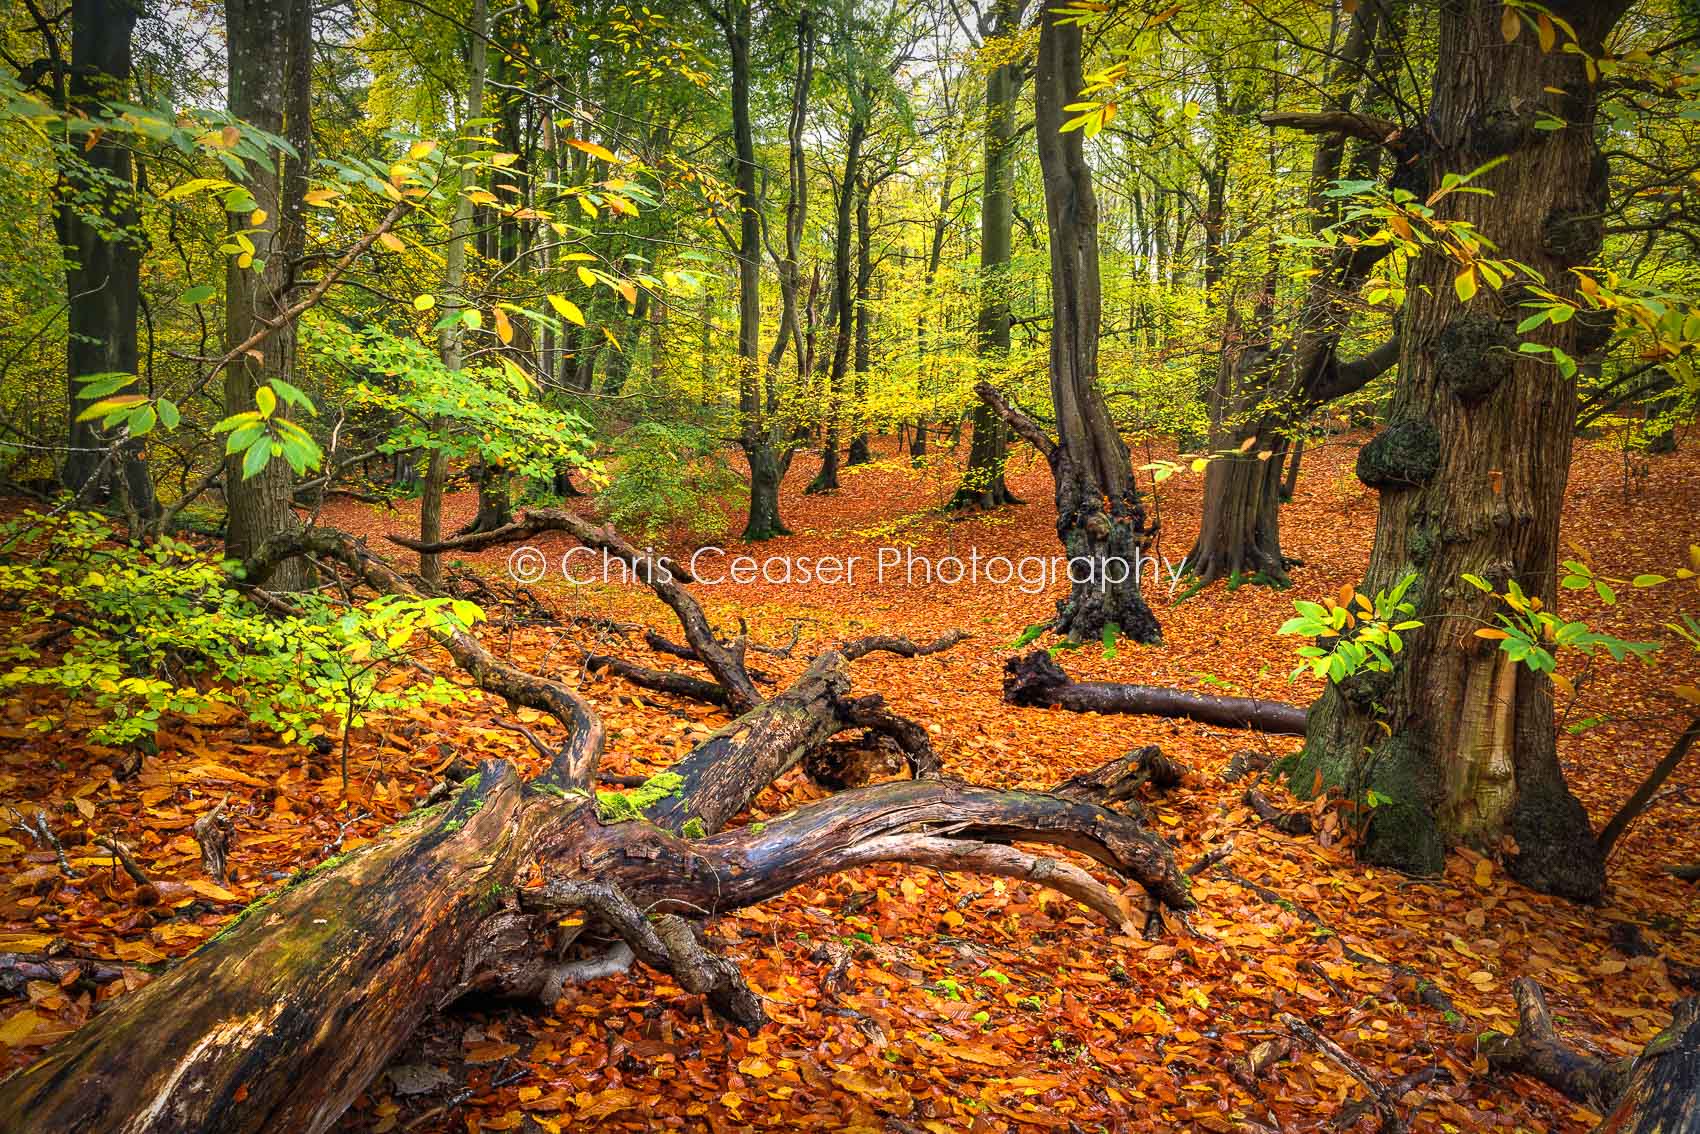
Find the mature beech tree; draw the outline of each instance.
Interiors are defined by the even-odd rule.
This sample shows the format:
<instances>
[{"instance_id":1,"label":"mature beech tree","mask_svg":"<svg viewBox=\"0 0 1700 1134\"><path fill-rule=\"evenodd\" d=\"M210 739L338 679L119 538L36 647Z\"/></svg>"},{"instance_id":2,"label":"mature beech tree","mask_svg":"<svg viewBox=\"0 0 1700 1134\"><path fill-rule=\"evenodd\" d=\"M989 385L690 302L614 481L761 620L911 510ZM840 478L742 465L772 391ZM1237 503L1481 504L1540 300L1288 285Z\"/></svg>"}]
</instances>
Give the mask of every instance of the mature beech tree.
<instances>
[{"instance_id":1,"label":"mature beech tree","mask_svg":"<svg viewBox=\"0 0 1700 1134\"><path fill-rule=\"evenodd\" d=\"M1036 127L1050 238L1051 298L1050 387L1057 420L1057 438L1053 441L1029 418L1004 402L989 385L980 385L980 396L1047 457L1055 480L1058 536L1071 563L1071 594L1060 602L1054 630L1075 640L1096 638L1111 624L1137 642L1157 642L1160 626L1140 593L1138 566L1151 533L1128 453L1096 382L1102 294L1098 258L1098 208L1080 129L1063 132L1067 105L1076 101L1082 88L1081 26L1049 8L1043 10L1035 86Z\"/></svg>"},{"instance_id":2,"label":"mature beech tree","mask_svg":"<svg viewBox=\"0 0 1700 1134\"><path fill-rule=\"evenodd\" d=\"M252 267L232 257L226 273L226 341L230 350L264 332L257 346L238 354L223 368L224 410L229 416L255 409L257 389L271 378L294 379L296 330L292 320L277 320L286 305L304 238L302 204L311 139L308 88L311 61L310 8L306 0L227 0L225 7L228 44L228 105L232 115L276 136L286 136L295 152L276 151L273 160L251 166L246 185L259 208L257 213L230 214L230 231L244 233L254 246ZM228 511L225 550L237 559L254 552L268 537L292 530L299 524L292 510L292 474L288 462L274 458L252 475L245 475L241 453L225 458L224 489ZM296 589L307 577L299 561L284 566L271 584L278 589Z\"/></svg>"},{"instance_id":3,"label":"mature beech tree","mask_svg":"<svg viewBox=\"0 0 1700 1134\"><path fill-rule=\"evenodd\" d=\"M1001 361L1011 349L1011 316L1008 292L1014 218L1014 165L1018 100L1024 77L1024 61L1006 58L987 70L984 89L983 166L981 195L980 302L977 324L979 356L990 364ZM975 506L987 508L1018 502L1006 485L1007 427L990 405L980 402L973 409L969 460L962 484L951 501L952 507ZM1025 0L996 0L989 12L980 12L979 31L982 39L1008 37L1019 28L1026 7Z\"/></svg>"},{"instance_id":4,"label":"mature beech tree","mask_svg":"<svg viewBox=\"0 0 1700 1134\"><path fill-rule=\"evenodd\" d=\"M136 211L131 197L132 163L130 149L120 138L95 135L91 145L63 159L56 211L57 234L66 254L67 368L70 446L60 475L63 486L87 501L108 495L114 459L120 467L128 506L142 520L152 519L158 511L150 473L135 443L123 445L115 457L100 452L97 422L76 420L88 404L78 397L81 380L99 373L136 373L140 253ZM96 116L104 104L127 99L132 67L132 33L140 8L133 0L79 0L71 6L71 46L69 72L53 74L56 95L68 111Z\"/></svg>"},{"instance_id":5,"label":"mature beech tree","mask_svg":"<svg viewBox=\"0 0 1700 1134\"><path fill-rule=\"evenodd\" d=\"M1423 138L1412 140L1426 196L1449 174L1467 174L1504 157L1472 183L1488 193L1452 193L1438 205L1442 216L1470 221L1507 258L1525 263L1541 276L1460 301L1457 260L1431 251L1413 265L1401 341L1399 379L1387 426L1359 454L1358 475L1382 494L1375 541L1362 591L1372 594L1415 572L1422 630L1411 634L1391 673L1370 674L1330 687L1312 711L1305 749L1290 778L1300 792L1338 783L1356 797L1371 789L1389 801L1373 809L1365 849L1370 860L1413 870L1438 871L1446 847L1461 842L1504 853L1516 877L1537 888L1585 900L1599 896L1605 871L1586 813L1566 786L1556 755L1552 686L1547 676L1520 664L1472 631L1491 619L1493 599L1460 579L1470 572L1502 589L1512 581L1550 607L1555 600L1560 510L1571 457L1577 386L1543 357L1517 352L1513 332L1532 281L1563 297L1575 295L1574 267L1590 262L1601 246L1608 178L1595 136L1597 91L1578 52L1544 48L1532 34L1507 42L1498 0L1467 0L1440 9L1438 59L1470 62L1437 67ZM1629 4L1578 0L1553 7L1575 27L1583 51L1593 53ZM1582 358L1601 345L1598 321L1577 318L1537 330L1537 340Z\"/></svg>"}]
</instances>

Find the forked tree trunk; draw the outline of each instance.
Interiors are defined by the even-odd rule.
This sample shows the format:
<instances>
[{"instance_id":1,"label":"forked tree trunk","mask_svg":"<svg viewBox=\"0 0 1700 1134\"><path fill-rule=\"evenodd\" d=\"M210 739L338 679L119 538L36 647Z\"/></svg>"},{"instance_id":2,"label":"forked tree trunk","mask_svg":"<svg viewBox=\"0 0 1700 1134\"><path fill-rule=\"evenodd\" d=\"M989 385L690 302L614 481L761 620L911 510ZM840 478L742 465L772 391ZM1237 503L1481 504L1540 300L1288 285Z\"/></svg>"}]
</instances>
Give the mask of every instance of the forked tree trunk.
<instances>
[{"instance_id":1,"label":"forked tree trunk","mask_svg":"<svg viewBox=\"0 0 1700 1134\"><path fill-rule=\"evenodd\" d=\"M1052 324L1050 354L1050 386L1057 419L1057 441L1048 455L1055 480L1058 536L1072 565L1070 595L1059 603L1056 631L1075 641L1097 638L1110 625L1137 642L1160 641L1159 625L1140 593L1139 572L1150 531L1126 446L1113 424L1096 380L1101 307L1097 228L1098 211L1080 129L1062 133L1067 105L1076 101L1082 88L1081 31L1077 23L1063 22L1050 7L1043 8L1035 86L1036 126L1050 238Z\"/></svg>"},{"instance_id":2,"label":"forked tree trunk","mask_svg":"<svg viewBox=\"0 0 1700 1134\"><path fill-rule=\"evenodd\" d=\"M804 491L811 494L838 490L841 397L851 358L857 304L854 277L852 234L854 219L865 206L860 197L866 190L861 176L862 146L867 133L867 116L873 93L866 85L853 116L846 140L846 153L835 217L832 317L834 322L833 351L828 375L826 417L820 471Z\"/></svg>"},{"instance_id":3,"label":"forked tree trunk","mask_svg":"<svg viewBox=\"0 0 1700 1134\"><path fill-rule=\"evenodd\" d=\"M871 255L871 225L869 193L865 192L860 195L857 212L857 260L854 321L853 404L857 423L845 458L848 466L870 463L872 459L868 429L867 405L868 377L871 361L871 315L869 296L874 267Z\"/></svg>"},{"instance_id":4,"label":"forked tree trunk","mask_svg":"<svg viewBox=\"0 0 1700 1134\"><path fill-rule=\"evenodd\" d=\"M1532 297L1519 282L1461 304L1453 289L1459 263L1431 252L1412 266L1397 387L1387 428L1359 453L1358 476L1382 493L1375 541L1362 591L1373 595L1415 572L1414 598L1423 629L1410 633L1391 674L1369 674L1329 688L1311 712L1306 747L1290 778L1301 794L1335 784L1357 799L1372 789L1386 800L1372 810L1363 852L1372 861L1418 872L1439 871L1446 847L1462 842L1506 858L1511 874L1534 888L1582 900L1597 898L1604 882L1603 863L1583 807L1569 791L1557 760L1551 682L1472 633L1492 621L1496 601L1460 580L1471 572L1502 590L1511 581L1553 607L1560 511L1569 466L1576 388L1545 359L1516 352L1517 302ZM1470 0L1440 10L1439 58L1461 61L1436 72L1419 199L1440 186L1444 174L1466 174L1500 156L1509 158L1473 182L1490 194L1454 193L1439 203L1440 215L1470 220L1507 257L1531 266L1554 294L1575 295L1573 267L1590 261L1600 246L1607 174L1595 142L1595 93L1578 54L1542 50L1534 35L1505 42L1498 2ZM1579 1L1555 6L1593 51L1625 5ZM1594 349L1574 318L1529 336L1580 358ZM1558 116L1568 125L1552 132L1536 127L1541 116Z\"/></svg>"},{"instance_id":5,"label":"forked tree trunk","mask_svg":"<svg viewBox=\"0 0 1700 1134\"><path fill-rule=\"evenodd\" d=\"M1276 348L1249 347L1238 357L1224 357L1209 445L1215 456L1206 470L1199 535L1185 562L1187 570L1202 583L1235 576L1283 586L1288 580L1279 531L1283 457L1293 443L1296 426L1315 406L1365 385L1396 361L1396 351L1385 348L1360 361L1343 365L1335 355L1352 310L1356 289L1384 250L1343 248L1319 255L1297 323L1300 329ZM1364 81L1360 71L1371 54L1383 14L1380 4L1360 5L1331 74L1331 112L1350 112L1354 85ZM1341 171L1345 138L1330 131L1320 136L1313 151L1309 190L1313 234L1330 224L1330 199L1324 195ZM1377 140L1359 140L1365 146L1380 145ZM1272 126L1286 122L1266 116Z\"/></svg>"}]
</instances>

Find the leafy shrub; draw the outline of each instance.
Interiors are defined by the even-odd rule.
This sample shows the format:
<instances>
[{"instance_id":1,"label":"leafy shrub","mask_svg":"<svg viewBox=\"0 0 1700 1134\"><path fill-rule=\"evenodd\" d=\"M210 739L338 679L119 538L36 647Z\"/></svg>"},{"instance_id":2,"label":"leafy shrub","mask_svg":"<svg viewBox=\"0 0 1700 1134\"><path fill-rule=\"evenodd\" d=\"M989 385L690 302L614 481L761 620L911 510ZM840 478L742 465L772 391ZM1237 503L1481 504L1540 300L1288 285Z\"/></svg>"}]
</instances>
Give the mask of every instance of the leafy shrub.
<instances>
[{"instance_id":1,"label":"leafy shrub","mask_svg":"<svg viewBox=\"0 0 1700 1134\"><path fill-rule=\"evenodd\" d=\"M720 498L739 484L710 432L693 426L650 422L636 425L621 435L611 446L617 468L608 486L599 494L598 503L613 526L651 541L664 532L676 531L696 537L713 535L726 530L728 520Z\"/></svg>"},{"instance_id":2,"label":"leafy shrub","mask_svg":"<svg viewBox=\"0 0 1700 1134\"><path fill-rule=\"evenodd\" d=\"M234 587L224 565L188 544L165 536L148 545L122 540L102 516L85 511L49 516L30 511L0 529L0 604L23 617L0 656L11 667L0 674L0 690L57 689L101 719L88 733L95 742L118 744L150 740L166 713L192 714L218 702L231 705L289 740L327 734L327 717L347 728L361 725L364 712L464 698L459 687L437 678L390 687L383 672L418 630L469 624L484 617L475 604L457 600L381 598L358 608L340 609L315 594L290 596L294 614L277 615L261 610ZM63 726L65 718L38 712L28 726L44 732Z\"/></svg>"}]
</instances>

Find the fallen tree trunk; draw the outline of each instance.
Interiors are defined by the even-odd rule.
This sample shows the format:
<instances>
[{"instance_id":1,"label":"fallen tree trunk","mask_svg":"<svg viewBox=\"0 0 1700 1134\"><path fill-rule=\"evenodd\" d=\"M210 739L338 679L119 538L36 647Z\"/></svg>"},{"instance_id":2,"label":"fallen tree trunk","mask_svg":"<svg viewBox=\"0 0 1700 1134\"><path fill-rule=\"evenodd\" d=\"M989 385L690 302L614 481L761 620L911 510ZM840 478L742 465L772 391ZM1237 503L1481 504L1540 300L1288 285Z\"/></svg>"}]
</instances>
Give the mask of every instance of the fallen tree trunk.
<instances>
[{"instance_id":1,"label":"fallen tree trunk","mask_svg":"<svg viewBox=\"0 0 1700 1134\"><path fill-rule=\"evenodd\" d=\"M1011 658L1005 665L1004 701L1019 706L1062 708L1069 711L1111 714L1139 714L1188 719L1221 727L1251 729L1275 734L1304 735L1307 709L1289 704L1248 698L1193 694L1163 687L1103 682L1074 682L1046 651L1040 650L1023 657Z\"/></svg>"},{"instance_id":2,"label":"fallen tree trunk","mask_svg":"<svg viewBox=\"0 0 1700 1134\"><path fill-rule=\"evenodd\" d=\"M1700 999L1686 999L1675 1005L1672 1022L1634 1059L1606 1060L1570 1047L1558 1036L1538 983L1523 976L1512 985L1520 1019L1516 1033L1485 1032L1478 1041L1490 1064L1501 1070L1527 1074L1548 1084L1569 1098L1607 1114L1596 1130L1598 1134L1700 1134Z\"/></svg>"},{"instance_id":3,"label":"fallen tree trunk","mask_svg":"<svg viewBox=\"0 0 1700 1134\"><path fill-rule=\"evenodd\" d=\"M552 1001L568 979L617 970L631 956L664 971L731 1021L753 1027L762 1023L761 1003L730 960L711 951L697 935L696 922L782 893L809 879L875 862L900 861L1028 879L1055 887L1127 929L1131 919L1111 891L1080 868L1012 848L1017 841L1067 847L1142 885L1156 902L1181 909L1193 904L1167 845L1134 819L1082 800L1041 793L991 790L942 779L899 781L843 792L755 826L719 831L772 781L833 735L881 713L876 697L850 697L846 658L833 651L818 657L792 688L756 706L701 744L654 785L642 821L611 821L620 811L594 792L603 731L594 710L562 685L500 664L467 635L447 630L438 639L485 688L552 712L569 733L544 776L527 783L507 762L486 761L447 804L410 815L383 838L327 862L255 903L181 965L115 1002L37 1063L0 1084L0 1131L247 1132L328 1130L426 1016L471 992ZM401 587L396 575L346 536L306 532L250 561L249 578L263 578L269 557L311 552L337 559L378 589ZM587 960L572 954L591 933L619 941ZM576 928L560 927L570 909L588 914Z\"/></svg>"}]
</instances>

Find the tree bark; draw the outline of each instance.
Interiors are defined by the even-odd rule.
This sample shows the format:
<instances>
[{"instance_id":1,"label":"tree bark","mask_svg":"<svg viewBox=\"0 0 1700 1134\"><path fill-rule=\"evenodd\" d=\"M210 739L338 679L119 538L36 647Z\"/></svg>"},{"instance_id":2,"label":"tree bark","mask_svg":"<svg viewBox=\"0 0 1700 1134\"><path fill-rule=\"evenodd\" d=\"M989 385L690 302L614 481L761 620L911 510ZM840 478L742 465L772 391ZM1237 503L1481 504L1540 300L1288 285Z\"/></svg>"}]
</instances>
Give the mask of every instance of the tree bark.
<instances>
[{"instance_id":1,"label":"tree bark","mask_svg":"<svg viewBox=\"0 0 1700 1134\"><path fill-rule=\"evenodd\" d=\"M312 58L307 0L225 0L228 47L228 106L232 115L268 132L295 140L310 136L306 122L297 120L307 110L290 93L304 80ZM226 343L230 348L245 341L288 305L291 271L290 250L301 245L305 153L292 157L279 151L272 161L252 165L246 186L265 216L257 225L248 214L228 214L230 232L244 232L254 245L253 267L242 267L234 256L228 263L226 281ZM245 558L271 536L294 530L300 525L292 509L292 473L287 461L274 457L255 475L244 480L241 455L226 457L223 480L228 516L224 550L232 558ZM293 321L286 321L267 336L256 350L231 360L223 374L224 410L227 416L255 409L255 391L271 377L294 380L296 333ZM309 578L301 560L291 560L270 581L274 590L299 590Z\"/></svg>"},{"instance_id":2,"label":"tree bark","mask_svg":"<svg viewBox=\"0 0 1700 1134\"><path fill-rule=\"evenodd\" d=\"M1151 533L1126 447L1111 419L1096 380L1101 307L1097 230L1098 211L1080 129L1062 133L1066 105L1076 101L1083 86L1080 25L1062 22L1049 6L1042 15L1035 89L1036 125L1050 239L1052 324L1050 354L1050 386L1058 424L1057 443L1049 455L1055 483L1058 535L1072 564L1070 596L1059 602L1055 630L1073 641L1095 639L1110 625L1139 643L1160 641L1159 624L1140 594L1138 569Z\"/></svg>"},{"instance_id":3,"label":"tree bark","mask_svg":"<svg viewBox=\"0 0 1700 1134\"><path fill-rule=\"evenodd\" d=\"M55 211L57 235L66 255L68 452L60 479L64 487L84 502L105 502L114 479L110 470L116 463L130 508L141 522L151 522L160 512L139 441L123 443L112 455L102 455L98 421L76 421L89 403L79 397L79 380L99 373L138 373L137 325L141 237L131 192L132 164L129 148L116 138L98 135L92 146L61 164ZM134 0L79 0L71 5L70 70L64 81L66 112L98 116L107 102L128 100L132 66L132 31L140 10Z\"/></svg>"},{"instance_id":4,"label":"tree bark","mask_svg":"<svg viewBox=\"0 0 1700 1134\"><path fill-rule=\"evenodd\" d=\"M1561 505L1569 466L1576 399L1575 384L1544 360L1514 350L1521 282L1461 304L1453 290L1459 263L1432 251L1412 266L1402 332L1399 380L1387 428L1359 454L1358 475L1382 493L1375 541L1362 590L1373 595L1415 572L1414 598L1425 629L1409 638L1392 671L1329 686L1312 710L1305 748L1290 777L1301 794L1334 784L1356 799L1371 789L1390 801L1373 809L1362 853L1371 861L1415 872L1438 872L1447 846L1463 843L1506 858L1511 875L1537 889L1584 901L1599 897L1604 866L1585 811L1569 790L1557 761L1551 681L1471 634L1472 628L1491 621L1495 601L1459 580L1468 571L1503 589L1511 580L1552 608ZM1505 43L1499 2L1471 0L1441 10L1438 57L1458 62L1436 71L1418 197L1440 187L1443 175L1469 173L1499 155L1510 158L1473 182L1489 194L1456 193L1442 199L1439 215L1470 220L1503 256L1531 266L1558 296L1574 295L1573 267L1591 260L1600 244L1607 175L1595 141L1595 93L1578 54L1542 51L1533 36ZM1585 52L1597 45L1624 9L1621 3L1572 3L1557 12L1575 24ZM1582 358L1579 319L1539 331L1539 340ZM1563 117L1565 129L1544 132L1533 125L1542 113Z\"/></svg>"},{"instance_id":5,"label":"tree bark","mask_svg":"<svg viewBox=\"0 0 1700 1134\"><path fill-rule=\"evenodd\" d=\"M1595 1134L1697 1134L1700 1130L1700 1000L1690 998L1675 1005L1672 1022L1634 1059L1607 1060L1570 1047L1558 1035L1539 985L1525 976L1513 982L1519 1020L1516 1033L1484 1032L1478 1046L1494 1068L1536 1077L1569 1098L1606 1113Z\"/></svg>"},{"instance_id":6,"label":"tree bark","mask_svg":"<svg viewBox=\"0 0 1700 1134\"><path fill-rule=\"evenodd\" d=\"M977 323L977 347L984 372L1002 364L1010 349L1009 269L1012 258L1016 108L1022 83L1022 66L1017 60L1008 60L989 70L986 77L980 248L980 304ZM950 502L950 508L976 507L987 509L1020 502L1009 492L1004 475L1008 447L1006 427L991 408L977 401L973 410L969 459L962 482ZM998 0L990 32L993 37L1007 36L1020 25L1026 0Z\"/></svg>"}]
</instances>

